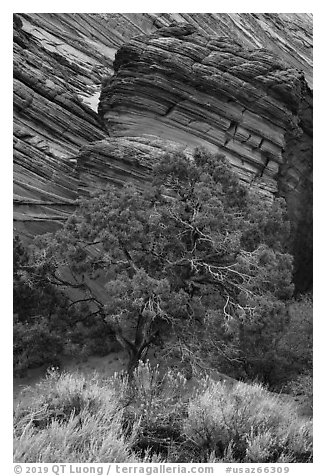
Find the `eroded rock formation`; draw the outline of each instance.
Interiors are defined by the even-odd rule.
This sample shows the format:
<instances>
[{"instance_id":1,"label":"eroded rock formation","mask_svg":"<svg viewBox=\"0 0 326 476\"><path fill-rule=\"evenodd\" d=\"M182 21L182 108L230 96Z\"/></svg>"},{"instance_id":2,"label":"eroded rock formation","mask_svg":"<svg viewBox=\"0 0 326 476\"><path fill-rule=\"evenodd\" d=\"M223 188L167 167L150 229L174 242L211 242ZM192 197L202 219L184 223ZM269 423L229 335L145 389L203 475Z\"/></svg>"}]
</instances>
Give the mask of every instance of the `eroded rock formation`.
<instances>
[{"instance_id":1,"label":"eroded rock formation","mask_svg":"<svg viewBox=\"0 0 326 476\"><path fill-rule=\"evenodd\" d=\"M136 37L118 50L114 65L116 73L102 89L99 110L110 136L141 136L148 134L176 141L186 145L203 145L210 149L224 153L245 181L259 185L262 190L273 193L278 192L277 177L284 160L283 156L287 143L293 136L298 142L303 134L300 127L302 102L310 95L303 74L294 69L289 68L273 54L264 49L248 50L226 37L212 37L201 34L189 23L184 26L164 27L155 33Z\"/></svg>"}]
</instances>

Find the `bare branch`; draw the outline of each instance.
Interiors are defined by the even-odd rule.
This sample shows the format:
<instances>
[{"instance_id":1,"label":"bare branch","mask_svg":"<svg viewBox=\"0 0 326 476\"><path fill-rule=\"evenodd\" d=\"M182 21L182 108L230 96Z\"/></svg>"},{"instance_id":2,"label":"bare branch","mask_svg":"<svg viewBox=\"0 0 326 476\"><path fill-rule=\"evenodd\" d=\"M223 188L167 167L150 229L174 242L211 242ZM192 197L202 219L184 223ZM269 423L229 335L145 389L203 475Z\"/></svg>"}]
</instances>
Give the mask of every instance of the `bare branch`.
<instances>
[{"instance_id":1,"label":"bare branch","mask_svg":"<svg viewBox=\"0 0 326 476\"><path fill-rule=\"evenodd\" d=\"M92 297L88 298L82 299L80 299L76 301L71 302L68 307L69 308L74 305L79 304L77 303L87 302L91 301L96 303L101 308L103 308L103 304L99 302L96 298Z\"/></svg>"}]
</instances>

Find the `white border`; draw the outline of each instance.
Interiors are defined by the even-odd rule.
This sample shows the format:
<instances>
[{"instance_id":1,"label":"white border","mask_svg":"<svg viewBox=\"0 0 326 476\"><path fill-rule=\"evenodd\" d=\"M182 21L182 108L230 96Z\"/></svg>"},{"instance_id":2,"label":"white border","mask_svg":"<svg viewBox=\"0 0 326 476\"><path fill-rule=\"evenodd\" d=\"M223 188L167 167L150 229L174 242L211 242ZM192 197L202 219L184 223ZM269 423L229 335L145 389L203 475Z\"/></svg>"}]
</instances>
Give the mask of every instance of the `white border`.
<instances>
[{"instance_id":1,"label":"white border","mask_svg":"<svg viewBox=\"0 0 326 476\"><path fill-rule=\"evenodd\" d=\"M324 61L326 41L324 37L325 25L325 16L320 2L286 1L274 1L268 4L256 1L250 1L243 3L239 1L217 2L188 2L184 1L144 2L120 1L116 3L104 1L93 1L89 3L77 1L58 1L49 3L42 1L16 1L2 8L0 19L1 25L1 112L2 116L1 127L1 137L2 143L0 160L2 181L0 189L1 193L1 234L2 268L0 288L2 299L2 326L0 351L1 355L3 389L2 394L2 436L6 443L0 446L6 456L4 463L9 467L0 472L8 475L13 474L12 465L11 437L12 419L12 255L12 80L12 12L105 12L109 9L111 13L136 12L196 12L200 13L211 12L227 13L240 12L283 12L292 13L301 12L314 13L314 97L318 99L314 101L314 288L315 299L314 304L314 362L315 420L314 463L310 465L295 465L295 471L289 474L323 474L322 467L325 451L324 446L325 400L325 380L324 359L325 337L324 294L325 246L325 206L324 184L326 177L325 164L326 160L323 141L326 110L324 93L325 87Z\"/></svg>"}]
</instances>

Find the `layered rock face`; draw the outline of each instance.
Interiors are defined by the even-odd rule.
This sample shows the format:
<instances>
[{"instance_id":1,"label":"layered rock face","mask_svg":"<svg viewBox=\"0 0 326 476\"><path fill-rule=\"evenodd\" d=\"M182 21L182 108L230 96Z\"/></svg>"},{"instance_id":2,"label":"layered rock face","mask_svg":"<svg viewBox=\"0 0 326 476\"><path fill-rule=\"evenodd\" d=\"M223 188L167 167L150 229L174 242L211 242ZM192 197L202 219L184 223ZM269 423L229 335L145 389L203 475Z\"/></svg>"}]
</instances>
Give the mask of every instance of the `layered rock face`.
<instances>
[{"instance_id":1,"label":"layered rock face","mask_svg":"<svg viewBox=\"0 0 326 476\"><path fill-rule=\"evenodd\" d=\"M143 33L150 33L163 27L167 27L174 23L188 23L196 28L199 33L212 36L225 36L234 40L246 48L266 48L285 60L289 66L304 71L308 84L312 88L312 49L313 45L312 22L312 14L303 13L299 14L271 13L207 13L203 14L193 13L136 13L114 14L108 13L91 15L105 20L112 44L119 46L131 38Z\"/></svg>"},{"instance_id":2,"label":"layered rock face","mask_svg":"<svg viewBox=\"0 0 326 476\"><path fill-rule=\"evenodd\" d=\"M266 193L276 193L278 189L277 179L284 160L284 153L288 141L294 138L299 142L302 135L301 120L312 121L301 114L302 107L309 109L310 92L302 73L288 67L273 54L264 49L248 50L226 37L212 37L201 34L190 24L182 26L165 27L153 34L136 37L118 50L114 65L116 73L102 89L99 110L110 136L139 136L152 135L178 142L185 145L201 145L224 154L235 168L242 179L259 187ZM296 188L301 178L292 166L291 188Z\"/></svg>"},{"instance_id":3,"label":"layered rock face","mask_svg":"<svg viewBox=\"0 0 326 476\"><path fill-rule=\"evenodd\" d=\"M82 146L107 137L98 119L96 111L102 76L111 70L109 66L114 55L114 51L105 45L100 49L80 32L87 26L89 34L96 35L104 43L105 38L97 21L88 18L60 15L14 15L14 215L16 231L30 235L55 229L57 223L65 219L75 206L75 201L78 196L79 179L75 171L76 162L73 158Z\"/></svg>"},{"instance_id":4,"label":"layered rock face","mask_svg":"<svg viewBox=\"0 0 326 476\"><path fill-rule=\"evenodd\" d=\"M125 137L111 138L96 142L82 148L76 159L78 164L77 171L80 178L80 189L81 193L90 193L95 190L102 190L106 188L108 184L112 184L116 186L121 186L127 182L130 182L143 189L149 183L151 170L154 163L157 163L164 154L181 151L191 156L193 150L190 146L182 145L178 142L173 141L151 136L145 137Z\"/></svg>"},{"instance_id":5,"label":"layered rock face","mask_svg":"<svg viewBox=\"0 0 326 476\"><path fill-rule=\"evenodd\" d=\"M280 194L287 198L294 225L307 221L307 202L311 187L312 155L312 34L312 16L307 14L21 14L14 17L14 208L15 228L21 234L29 236L53 230L71 213L79 196L109 183L120 184L130 180L142 186L148 178L151 165L166 151L183 149L189 153L197 145L223 153L235 168L241 179L268 196ZM100 96L99 115L96 110Z\"/></svg>"}]
</instances>

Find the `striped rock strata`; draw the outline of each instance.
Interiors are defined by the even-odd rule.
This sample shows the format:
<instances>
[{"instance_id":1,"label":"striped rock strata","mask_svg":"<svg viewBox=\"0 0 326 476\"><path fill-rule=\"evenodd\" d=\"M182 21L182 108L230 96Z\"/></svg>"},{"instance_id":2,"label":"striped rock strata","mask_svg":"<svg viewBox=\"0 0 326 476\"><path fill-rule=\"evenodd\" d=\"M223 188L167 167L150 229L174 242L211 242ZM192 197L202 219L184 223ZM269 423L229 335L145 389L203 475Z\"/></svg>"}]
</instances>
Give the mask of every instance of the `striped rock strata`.
<instances>
[{"instance_id":1,"label":"striped rock strata","mask_svg":"<svg viewBox=\"0 0 326 476\"><path fill-rule=\"evenodd\" d=\"M72 15L24 15L14 15L14 217L16 230L23 234L32 235L52 230L74 209L78 191L79 180L75 171L76 162L73 158L82 146L107 137L98 119L96 110L102 76L111 70L108 65L114 56L114 51L105 45L105 37L100 31L101 25L90 18L86 26L82 16L77 23ZM98 34L97 40L102 42L102 50L96 47L96 42L82 36L82 29L88 29L88 36Z\"/></svg>"},{"instance_id":2,"label":"striped rock strata","mask_svg":"<svg viewBox=\"0 0 326 476\"><path fill-rule=\"evenodd\" d=\"M100 100L99 111L110 137L146 137L152 135L189 146L203 145L209 149L223 153L229 160L243 180L256 186L266 193L278 193L280 177L282 182L282 189L289 191L299 189L302 181L311 172L312 160L312 95L302 72L288 67L273 54L264 49L248 50L226 37L212 37L199 33L190 23L183 26L163 27L156 33L136 37L119 49L114 63L115 73L103 86ZM300 155L303 150L304 157L293 158L292 148Z\"/></svg>"}]
</instances>

